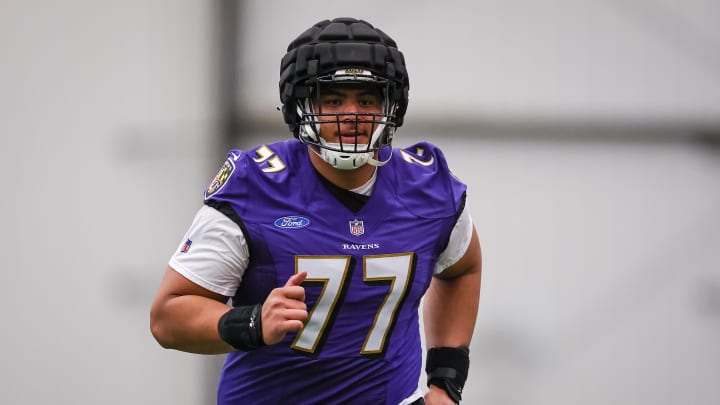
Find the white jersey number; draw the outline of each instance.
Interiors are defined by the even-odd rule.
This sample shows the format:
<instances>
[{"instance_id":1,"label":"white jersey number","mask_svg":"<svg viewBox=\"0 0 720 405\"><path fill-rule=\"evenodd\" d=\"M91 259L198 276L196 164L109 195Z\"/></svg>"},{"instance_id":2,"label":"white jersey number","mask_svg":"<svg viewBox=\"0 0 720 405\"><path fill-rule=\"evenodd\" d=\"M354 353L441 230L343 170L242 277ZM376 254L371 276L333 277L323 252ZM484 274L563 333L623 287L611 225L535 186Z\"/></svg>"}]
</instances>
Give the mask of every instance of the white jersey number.
<instances>
[{"instance_id":1,"label":"white jersey number","mask_svg":"<svg viewBox=\"0 0 720 405\"><path fill-rule=\"evenodd\" d=\"M337 305L348 287L348 280L351 256L296 256L296 272L304 271L308 273L306 281L322 283L322 290L315 304L310 310L306 324L290 346L294 349L314 354L319 344L328 332L327 327L337 313ZM360 353L369 355L382 353L389 338L388 334L393 324L399 307L409 288L409 283L413 269L414 253L399 253L401 254L363 256L363 281L371 285L389 285L389 290L383 302L376 312L374 321L366 337Z\"/></svg>"}]
</instances>

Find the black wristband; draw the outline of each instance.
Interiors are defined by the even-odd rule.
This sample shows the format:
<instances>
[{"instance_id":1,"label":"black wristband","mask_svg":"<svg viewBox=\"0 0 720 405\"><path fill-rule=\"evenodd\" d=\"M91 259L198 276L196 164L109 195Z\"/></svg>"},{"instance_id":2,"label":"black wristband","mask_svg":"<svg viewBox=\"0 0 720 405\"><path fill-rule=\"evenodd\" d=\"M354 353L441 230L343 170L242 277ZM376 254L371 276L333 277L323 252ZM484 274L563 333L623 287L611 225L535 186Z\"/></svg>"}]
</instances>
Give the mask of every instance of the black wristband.
<instances>
[{"instance_id":1,"label":"black wristband","mask_svg":"<svg viewBox=\"0 0 720 405\"><path fill-rule=\"evenodd\" d=\"M255 304L257 305L241 306L235 307L228 311L219 319L218 326L218 331L222 340L239 350L247 351L256 349L265 345L262 335L261 314L262 304Z\"/></svg>"},{"instance_id":2,"label":"black wristband","mask_svg":"<svg viewBox=\"0 0 720 405\"><path fill-rule=\"evenodd\" d=\"M427 353L426 364L425 370L427 374L427 386L434 385L445 390L450 397L457 403L461 402L463 389L466 381L469 369L469 349L465 346L456 348L445 347L429 349Z\"/></svg>"}]
</instances>

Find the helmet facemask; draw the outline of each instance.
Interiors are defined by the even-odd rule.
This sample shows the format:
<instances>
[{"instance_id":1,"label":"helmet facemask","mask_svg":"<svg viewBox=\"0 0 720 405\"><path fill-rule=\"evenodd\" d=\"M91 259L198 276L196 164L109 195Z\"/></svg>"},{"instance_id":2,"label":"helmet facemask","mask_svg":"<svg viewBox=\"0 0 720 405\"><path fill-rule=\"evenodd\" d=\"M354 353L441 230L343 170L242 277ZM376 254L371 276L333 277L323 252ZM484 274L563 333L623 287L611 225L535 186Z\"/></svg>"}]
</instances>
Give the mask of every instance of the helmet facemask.
<instances>
[{"instance_id":1,"label":"helmet facemask","mask_svg":"<svg viewBox=\"0 0 720 405\"><path fill-rule=\"evenodd\" d=\"M298 138L304 143L311 145L311 150L332 166L342 170L352 170L367 164L378 166L384 165L391 158L391 144L396 125L397 102L392 101L389 81L364 69L348 68L338 70L334 73L309 80L305 83L306 89L300 92L308 96L296 98L296 106L298 117ZM325 97L330 96L339 89L355 89L379 96L381 107L379 112L349 111L323 111L321 100ZM336 139L333 143L327 140L320 133Z\"/></svg>"}]
</instances>

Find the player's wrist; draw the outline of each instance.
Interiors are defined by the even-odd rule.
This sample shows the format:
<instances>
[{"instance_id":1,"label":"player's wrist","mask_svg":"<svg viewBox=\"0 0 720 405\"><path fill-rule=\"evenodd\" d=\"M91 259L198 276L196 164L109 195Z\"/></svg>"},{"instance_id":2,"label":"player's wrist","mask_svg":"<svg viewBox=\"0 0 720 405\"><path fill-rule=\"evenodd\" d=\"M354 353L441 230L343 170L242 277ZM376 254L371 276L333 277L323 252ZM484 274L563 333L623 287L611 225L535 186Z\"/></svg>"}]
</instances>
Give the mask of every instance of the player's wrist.
<instances>
[{"instance_id":1,"label":"player's wrist","mask_svg":"<svg viewBox=\"0 0 720 405\"><path fill-rule=\"evenodd\" d=\"M432 385L428 385L428 390L424 397L426 404L458 404L448 394L446 390L431 384Z\"/></svg>"},{"instance_id":2,"label":"player's wrist","mask_svg":"<svg viewBox=\"0 0 720 405\"><path fill-rule=\"evenodd\" d=\"M236 349L246 351L253 350L266 345L263 339L261 318L262 304L256 304L254 305L242 306L234 307L220 317L218 324L218 332L221 339Z\"/></svg>"},{"instance_id":3,"label":"player's wrist","mask_svg":"<svg viewBox=\"0 0 720 405\"><path fill-rule=\"evenodd\" d=\"M467 378L469 367L469 349L464 346L455 348L447 347L437 347L428 349L426 361L427 385L437 387L442 389L458 404L462 398L462 393Z\"/></svg>"}]
</instances>

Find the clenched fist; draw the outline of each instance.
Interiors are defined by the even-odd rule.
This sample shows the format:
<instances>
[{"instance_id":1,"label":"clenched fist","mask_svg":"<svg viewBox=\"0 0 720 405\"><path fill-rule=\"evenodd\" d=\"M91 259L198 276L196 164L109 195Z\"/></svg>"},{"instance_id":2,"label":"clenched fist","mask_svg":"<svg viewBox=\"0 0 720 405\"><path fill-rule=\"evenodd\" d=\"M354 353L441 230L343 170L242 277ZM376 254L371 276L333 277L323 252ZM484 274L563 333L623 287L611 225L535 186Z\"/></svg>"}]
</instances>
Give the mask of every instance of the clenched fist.
<instances>
[{"instance_id":1,"label":"clenched fist","mask_svg":"<svg viewBox=\"0 0 720 405\"><path fill-rule=\"evenodd\" d=\"M284 286L272 290L263 304L261 317L263 340L268 345L279 343L285 336L288 332L292 332L300 330L308 316L307 307L304 301L305 297L305 290L301 285L307 276L307 272L300 272L290 277Z\"/></svg>"}]
</instances>

